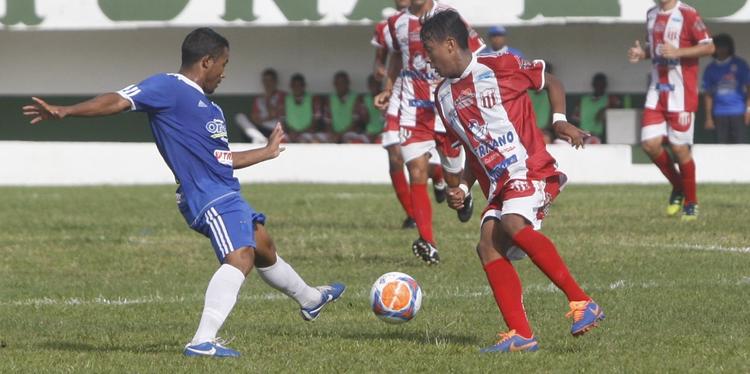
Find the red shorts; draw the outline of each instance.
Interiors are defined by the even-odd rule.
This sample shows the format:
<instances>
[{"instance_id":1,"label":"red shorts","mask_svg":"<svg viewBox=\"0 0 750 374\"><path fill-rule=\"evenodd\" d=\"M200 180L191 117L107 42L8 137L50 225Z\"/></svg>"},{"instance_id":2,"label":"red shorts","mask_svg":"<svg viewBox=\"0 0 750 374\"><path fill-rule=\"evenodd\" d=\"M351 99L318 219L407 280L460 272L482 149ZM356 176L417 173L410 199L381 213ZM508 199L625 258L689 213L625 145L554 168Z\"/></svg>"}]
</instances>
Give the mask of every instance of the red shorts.
<instances>
[{"instance_id":1,"label":"red shorts","mask_svg":"<svg viewBox=\"0 0 750 374\"><path fill-rule=\"evenodd\" d=\"M509 180L488 204L482 214L482 223L489 218L494 218L501 220L503 215L510 214L517 214L523 217L532 224L535 230L539 230L551 204L561 191L567 179L564 174L550 176L544 180L519 179Z\"/></svg>"},{"instance_id":2,"label":"red shorts","mask_svg":"<svg viewBox=\"0 0 750 374\"><path fill-rule=\"evenodd\" d=\"M656 138L662 138L675 145L689 145L693 144L695 114L691 112L672 112L656 110L645 108L643 112L641 139L643 141Z\"/></svg>"}]
</instances>

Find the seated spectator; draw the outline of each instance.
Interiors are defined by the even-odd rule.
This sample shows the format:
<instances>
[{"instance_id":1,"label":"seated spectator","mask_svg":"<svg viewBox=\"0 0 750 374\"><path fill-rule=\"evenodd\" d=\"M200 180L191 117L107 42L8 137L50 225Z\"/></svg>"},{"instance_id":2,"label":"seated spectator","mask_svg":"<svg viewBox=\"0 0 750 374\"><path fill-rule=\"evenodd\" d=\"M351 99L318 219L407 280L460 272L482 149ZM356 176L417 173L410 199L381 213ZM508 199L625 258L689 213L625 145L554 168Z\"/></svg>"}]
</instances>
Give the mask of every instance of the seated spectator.
<instances>
[{"instance_id":1,"label":"seated spectator","mask_svg":"<svg viewBox=\"0 0 750 374\"><path fill-rule=\"evenodd\" d=\"M317 143L326 141L326 134L318 132L318 124L320 118L315 115L320 104L318 99L306 91L306 82L303 75L297 73L292 76L290 80L290 93L286 95L283 104L283 123L289 142L308 143Z\"/></svg>"},{"instance_id":2,"label":"seated spectator","mask_svg":"<svg viewBox=\"0 0 750 374\"><path fill-rule=\"evenodd\" d=\"M593 76L591 84L593 91L592 93L581 96L579 104L576 107L572 120L577 123L580 128L590 133L592 136L585 141L590 144L601 144L605 138L606 109L611 108L618 108L622 106L620 99L614 95L610 95L606 92L608 84L607 76L602 73L597 73Z\"/></svg>"},{"instance_id":3,"label":"seated spectator","mask_svg":"<svg viewBox=\"0 0 750 374\"><path fill-rule=\"evenodd\" d=\"M746 127L750 125L750 103L748 95L750 88L750 70L745 60L735 55L734 40L727 34L718 34L713 39L715 47L714 60L706 67L703 77L703 86L706 115L705 128L709 130L716 129L717 143L746 143Z\"/></svg>"},{"instance_id":4,"label":"seated spectator","mask_svg":"<svg viewBox=\"0 0 750 374\"><path fill-rule=\"evenodd\" d=\"M369 75L367 80L368 88L368 93L362 95L360 110L361 114L360 115L364 124L364 130L371 143L379 142L379 137L382 133L385 119L382 112L374 106L374 97L381 92L381 83L376 79L374 75Z\"/></svg>"},{"instance_id":5,"label":"seated spectator","mask_svg":"<svg viewBox=\"0 0 750 374\"><path fill-rule=\"evenodd\" d=\"M329 141L336 143L358 143L367 142L368 140L362 128L362 123L357 108L361 104L362 97L350 91L350 80L347 72L339 71L334 76L334 83L335 93L328 95L323 117L324 122Z\"/></svg>"},{"instance_id":6,"label":"seated spectator","mask_svg":"<svg viewBox=\"0 0 750 374\"><path fill-rule=\"evenodd\" d=\"M264 94L254 97L251 108L250 119L242 113L238 113L235 117L236 123L243 131L246 136L254 143L265 143L272 130L278 122L280 122L283 111L282 107L285 94L283 91L278 90L278 74L273 68L268 68L262 72L262 82L264 90Z\"/></svg>"},{"instance_id":7,"label":"seated spectator","mask_svg":"<svg viewBox=\"0 0 750 374\"><path fill-rule=\"evenodd\" d=\"M488 36L489 44L484 49L479 52L479 54L495 54L510 53L520 58L524 58L523 54L518 50L509 46L507 43L507 31L504 26L498 25L490 28L487 35Z\"/></svg>"}]
</instances>

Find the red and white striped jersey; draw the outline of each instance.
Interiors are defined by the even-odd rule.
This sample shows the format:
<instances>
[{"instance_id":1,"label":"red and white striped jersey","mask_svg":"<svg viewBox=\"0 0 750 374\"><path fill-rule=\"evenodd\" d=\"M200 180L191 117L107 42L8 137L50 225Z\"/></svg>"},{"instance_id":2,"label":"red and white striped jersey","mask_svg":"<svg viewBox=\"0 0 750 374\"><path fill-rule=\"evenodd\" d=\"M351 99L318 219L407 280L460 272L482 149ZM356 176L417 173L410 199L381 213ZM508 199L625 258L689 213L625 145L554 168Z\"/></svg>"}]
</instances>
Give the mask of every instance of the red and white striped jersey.
<instances>
[{"instance_id":1,"label":"red and white striped jersey","mask_svg":"<svg viewBox=\"0 0 750 374\"><path fill-rule=\"evenodd\" d=\"M678 1L676 6L668 11L661 11L658 6L650 9L647 14L648 39L652 65L651 81L647 95L646 107L654 110L674 112L695 112L698 108L698 82L699 58L668 59L661 57L661 49L664 44L669 44L678 48L692 47L700 43L706 43L712 40L708 30L697 11L693 8Z\"/></svg>"},{"instance_id":2,"label":"red and white striped jersey","mask_svg":"<svg viewBox=\"0 0 750 374\"><path fill-rule=\"evenodd\" d=\"M433 91L442 78L434 71L428 62L427 56L420 38L421 24L420 18L410 13L408 8L388 18L388 27L393 43L393 51L401 53L403 67L400 75L402 79L402 85L400 109L401 125L407 127L425 126L431 131L444 132L445 128L434 112ZM471 50L475 52L481 50L484 46L482 39L474 30L470 29L469 45ZM425 16L429 17L436 13L453 8L435 1L433 7Z\"/></svg>"},{"instance_id":3,"label":"red and white striped jersey","mask_svg":"<svg viewBox=\"0 0 750 374\"><path fill-rule=\"evenodd\" d=\"M460 78L447 79L441 83L436 92L436 107L446 126L451 141L459 141L464 145L475 175L488 199L494 198L508 181L529 179L543 180L558 173L555 160L547 151L541 130L537 127L532 103L527 93L529 89L542 90L545 84L544 77L545 62L539 59L531 63L511 54L475 56Z\"/></svg>"},{"instance_id":4,"label":"red and white striped jersey","mask_svg":"<svg viewBox=\"0 0 750 374\"><path fill-rule=\"evenodd\" d=\"M393 51L393 46L391 34L388 27L388 19L380 21L376 26L371 42L372 45L377 48L386 48L390 51Z\"/></svg>"}]
</instances>

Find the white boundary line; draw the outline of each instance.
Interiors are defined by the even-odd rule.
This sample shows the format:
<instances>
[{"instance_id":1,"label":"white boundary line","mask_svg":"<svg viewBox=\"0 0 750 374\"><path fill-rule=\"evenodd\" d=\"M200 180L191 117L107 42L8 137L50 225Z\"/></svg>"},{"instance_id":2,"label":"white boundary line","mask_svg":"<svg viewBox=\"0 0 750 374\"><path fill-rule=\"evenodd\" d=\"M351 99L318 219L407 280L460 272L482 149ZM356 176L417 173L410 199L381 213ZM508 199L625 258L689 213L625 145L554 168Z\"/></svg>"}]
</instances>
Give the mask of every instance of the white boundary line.
<instances>
[{"instance_id":1,"label":"white boundary line","mask_svg":"<svg viewBox=\"0 0 750 374\"><path fill-rule=\"evenodd\" d=\"M72 298L52 298L48 297L0 301L0 306L36 306L69 306L96 305L121 306L147 304L162 304L198 302L203 302L203 295L194 294L183 296L171 296L149 295L145 296L108 298L101 296L89 299L70 297ZM620 279L608 284L582 284L583 288L590 292L602 292L632 289L672 288L690 283L679 282L633 281ZM493 294L488 286L469 289L440 287L427 292L426 296L432 299L471 298L489 297ZM524 295L534 294L555 293L561 292L553 283L538 283L524 286ZM258 294L240 295L240 300L275 300L288 299L283 293L276 292ZM750 277L744 276L738 279L722 279L712 282L702 282L715 285L750 286ZM365 288L349 293L354 296L354 300L363 300L368 298L370 291Z\"/></svg>"},{"instance_id":2,"label":"white boundary line","mask_svg":"<svg viewBox=\"0 0 750 374\"><path fill-rule=\"evenodd\" d=\"M636 244L635 246L641 247L654 248L679 249L683 249L701 251L728 252L726 253L750 253L750 247L726 247L718 245L685 244Z\"/></svg>"}]
</instances>

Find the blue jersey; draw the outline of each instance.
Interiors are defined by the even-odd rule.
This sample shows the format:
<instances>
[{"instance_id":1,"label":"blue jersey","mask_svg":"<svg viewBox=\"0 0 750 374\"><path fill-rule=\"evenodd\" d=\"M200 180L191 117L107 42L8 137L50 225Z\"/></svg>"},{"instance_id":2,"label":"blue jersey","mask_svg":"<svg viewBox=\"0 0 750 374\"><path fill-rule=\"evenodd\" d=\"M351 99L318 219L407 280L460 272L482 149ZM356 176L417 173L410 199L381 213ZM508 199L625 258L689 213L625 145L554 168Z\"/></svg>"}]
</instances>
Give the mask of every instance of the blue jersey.
<instances>
[{"instance_id":1,"label":"blue jersey","mask_svg":"<svg viewBox=\"0 0 750 374\"><path fill-rule=\"evenodd\" d=\"M220 107L211 101L197 84L181 74L156 74L139 83L127 87L117 92L124 98L130 101L132 110L147 113L158 150L173 173L178 184L177 197L180 210L189 224L193 226L211 204L238 193L240 189L239 181L233 176L232 155L229 149L225 118Z\"/></svg>"},{"instance_id":2,"label":"blue jersey","mask_svg":"<svg viewBox=\"0 0 750 374\"><path fill-rule=\"evenodd\" d=\"M714 100L713 114L716 116L735 116L745 114L747 106L746 103L747 96L746 87L750 82L750 70L747 64L743 59L734 56L723 62L714 61L705 68L703 79L703 91L712 96Z\"/></svg>"}]
</instances>

